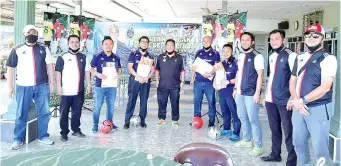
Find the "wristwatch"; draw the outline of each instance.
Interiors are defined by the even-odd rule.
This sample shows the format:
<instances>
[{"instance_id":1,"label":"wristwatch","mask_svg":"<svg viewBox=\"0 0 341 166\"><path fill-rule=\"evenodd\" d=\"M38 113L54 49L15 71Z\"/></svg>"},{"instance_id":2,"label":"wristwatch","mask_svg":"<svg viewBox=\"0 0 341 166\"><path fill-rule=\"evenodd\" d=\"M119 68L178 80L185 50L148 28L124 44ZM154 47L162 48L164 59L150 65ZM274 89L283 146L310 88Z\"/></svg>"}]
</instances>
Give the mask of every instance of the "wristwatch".
<instances>
[{"instance_id":1,"label":"wristwatch","mask_svg":"<svg viewBox=\"0 0 341 166\"><path fill-rule=\"evenodd\" d=\"M237 88L232 88L235 90L237 90Z\"/></svg>"},{"instance_id":2,"label":"wristwatch","mask_svg":"<svg viewBox=\"0 0 341 166\"><path fill-rule=\"evenodd\" d=\"M308 104L309 102L305 99L304 95L302 98L304 105Z\"/></svg>"}]
</instances>

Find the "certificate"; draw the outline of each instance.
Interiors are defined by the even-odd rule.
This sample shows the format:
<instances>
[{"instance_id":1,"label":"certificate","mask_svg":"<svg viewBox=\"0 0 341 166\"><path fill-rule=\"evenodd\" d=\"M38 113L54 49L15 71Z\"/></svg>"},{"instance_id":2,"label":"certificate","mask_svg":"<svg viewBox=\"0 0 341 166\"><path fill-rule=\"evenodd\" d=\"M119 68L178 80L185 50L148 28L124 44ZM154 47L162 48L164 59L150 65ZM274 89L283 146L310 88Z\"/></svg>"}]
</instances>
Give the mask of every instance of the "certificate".
<instances>
[{"instance_id":1,"label":"certificate","mask_svg":"<svg viewBox=\"0 0 341 166\"><path fill-rule=\"evenodd\" d=\"M102 70L102 74L106 76L106 79L102 79L102 82L101 87L117 87L117 81L118 83L117 76L117 72L115 67L115 63L108 62L106 66L108 67L103 67Z\"/></svg>"},{"instance_id":2,"label":"certificate","mask_svg":"<svg viewBox=\"0 0 341 166\"><path fill-rule=\"evenodd\" d=\"M213 66L205 61L198 57L197 57L193 64L193 69L197 72L202 75L211 73L213 70ZM213 79L213 76L212 76L207 79L211 80Z\"/></svg>"},{"instance_id":3,"label":"certificate","mask_svg":"<svg viewBox=\"0 0 341 166\"><path fill-rule=\"evenodd\" d=\"M137 71L136 72L138 76L143 77L148 77L149 73L150 75L152 64L153 66L153 60L148 58L142 57L140 62L137 67ZM135 80L137 81L136 77Z\"/></svg>"}]
</instances>

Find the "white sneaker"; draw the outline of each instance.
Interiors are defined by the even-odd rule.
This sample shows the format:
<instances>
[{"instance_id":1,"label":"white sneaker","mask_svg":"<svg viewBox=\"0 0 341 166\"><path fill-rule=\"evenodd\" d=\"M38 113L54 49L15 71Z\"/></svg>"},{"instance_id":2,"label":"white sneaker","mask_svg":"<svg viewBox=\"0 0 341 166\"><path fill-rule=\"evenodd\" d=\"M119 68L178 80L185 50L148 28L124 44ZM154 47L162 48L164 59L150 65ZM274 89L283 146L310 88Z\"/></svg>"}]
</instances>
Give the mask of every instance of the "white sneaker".
<instances>
[{"instance_id":1,"label":"white sneaker","mask_svg":"<svg viewBox=\"0 0 341 166\"><path fill-rule=\"evenodd\" d=\"M177 127L181 126L180 125L178 121L173 121L172 124L172 126Z\"/></svg>"},{"instance_id":2,"label":"white sneaker","mask_svg":"<svg viewBox=\"0 0 341 166\"><path fill-rule=\"evenodd\" d=\"M13 142L10 148L12 150L16 150L20 149L20 148L23 144L23 142L19 142L15 141L16 142Z\"/></svg>"},{"instance_id":3,"label":"white sneaker","mask_svg":"<svg viewBox=\"0 0 341 166\"><path fill-rule=\"evenodd\" d=\"M49 138L50 137L46 137L42 139L38 139L38 142L41 143L48 145L50 145L54 144L54 141Z\"/></svg>"}]
</instances>

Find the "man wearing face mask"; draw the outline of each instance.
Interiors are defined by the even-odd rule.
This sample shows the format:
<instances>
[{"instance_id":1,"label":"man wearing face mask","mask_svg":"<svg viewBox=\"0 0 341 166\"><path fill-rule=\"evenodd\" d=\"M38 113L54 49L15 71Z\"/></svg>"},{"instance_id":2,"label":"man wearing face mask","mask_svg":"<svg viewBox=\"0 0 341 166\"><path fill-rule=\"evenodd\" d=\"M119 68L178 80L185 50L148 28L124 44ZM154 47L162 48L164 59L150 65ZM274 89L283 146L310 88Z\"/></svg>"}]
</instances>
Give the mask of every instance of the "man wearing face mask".
<instances>
[{"instance_id":1,"label":"man wearing face mask","mask_svg":"<svg viewBox=\"0 0 341 166\"><path fill-rule=\"evenodd\" d=\"M135 108L138 95L140 95L140 109L139 116L141 120L140 127L146 128L147 126L145 122L145 119L147 115L147 103L149 95L150 88L151 78L154 74L154 62L151 68L149 75L146 77L139 76L137 73L138 66L141 60L143 59L147 61L153 61L153 58L147 50L149 45L149 38L143 35L139 40L140 48L133 52L129 55L128 64L128 70L130 74L128 86L128 99L126 111L124 129L128 129L130 125L130 120L134 113Z\"/></svg>"},{"instance_id":2,"label":"man wearing face mask","mask_svg":"<svg viewBox=\"0 0 341 166\"><path fill-rule=\"evenodd\" d=\"M157 95L159 107L158 117L159 119L158 125L162 125L166 124L166 116L167 110L168 97L170 97L171 104L172 108L172 125L176 127L179 126L179 106L180 92L180 88L182 88L184 84L185 73L182 56L177 54L174 50L175 46L175 41L172 39L168 39L166 42L166 52L158 56L156 67L156 74L155 74L157 90Z\"/></svg>"},{"instance_id":3,"label":"man wearing face mask","mask_svg":"<svg viewBox=\"0 0 341 166\"><path fill-rule=\"evenodd\" d=\"M85 55L79 52L80 46L80 38L76 35L70 35L68 38L69 51L65 53L58 57L55 68L57 87L57 93L61 96L60 103L60 115L61 141L64 142L68 140L67 136L69 132L69 122L68 115L71 107L72 112L71 121L71 130L73 131L72 135L80 138L84 138L85 136L80 129L80 121L83 103L84 103L84 78L87 82L86 94L91 93L90 70L90 65Z\"/></svg>"},{"instance_id":4,"label":"man wearing face mask","mask_svg":"<svg viewBox=\"0 0 341 166\"><path fill-rule=\"evenodd\" d=\"M48 132L47 134L49 119L50 121L49 98L50 91L53 91L54 77L53 73L52 58L49 49L43 45L37 42L38 38L38 31L36 27L32 25L26 25L23 30L23 33L25 37L25 43L17 46L12 50L7 61L8 71L8 76L9 96L10 98L14 97L14 93L13 80L16 79L16 84L15 97L17 104L16 116L14 132L14 141L11 147L12 150L18 150L23 144L25 139L28 113L31 107L32 101L33 99L34 101L37 113L38 125L38 142L50 145L54 143L49 137ZM14 73L16 68L16 76Z\"/></svg>"},{"instance_id":5,"label":"man wearing face mask","mask_svg":"<svg viewBox=\"0 0 341 166\"><path fill-rule=\"evenodd\" d=\"M270 156L261 157L261 160L265 161L274 162L281 162L282 129L281 124L282 124L285 136L285 143L287 148L288 154L288 158L286 164L288 166L296 166L297 162L297 159L292 142L292 124L291 120L292 114L291 108L287 107L287 103L290 97L289 84L290 77L294 62L296 58L297 54L284 46L285 32L284 30L274 30L270 32L270 44L274 52L270 55L269 59L270 71L270 75L268 79L264 105L266 109L268 117L269 125L271 130L272 144L272 150Z\"/></svg>"},{"instance_id":6,"label":"man wearing face mask","mask_svg":"<svg viewBox=\"0 0 341 166\"><path fill-rule=\"evenodd\" d=\"M259 112L259 104L262 85L264 65L264 60L263 56L257 51L253 49L255 42L255 38L253 34L249 32L245 32L241 34L241 42L243 53L238 56L238 68L234 90L233 95L235 98L237 109L237 113L242 125L243 140L238 142L233 145L236 147L245 147L250 148L254 146L252 140L254 141L255 146L249 153L250 155L255 156L259 156L264 152L262 142L262 131L260 122L258 114Z\"/></svg>"},{"instance_id":7,"label":"man wearing face mask","mask_svg":"<svg viewBox=\"0 0 341 166\"><path fill-rule=\"evenodd\" d=\"M308 164L310 160L309 146L308 141L310 136L311 138L314 154L316 159L323 157L326 159L327 163L331 161L329 153L329 142L330 120L334 114L334 110L332 107L332 90L333 82L335 78L337 70L337 61L335 56L331 55L325 50L323 48L322 44L324 40L325 34L324 28L319 24L313 24L308 26L304 34L305 39L305 43L308 49L304 54L298 55L295 61L290 81L290 87L291 99L288 104L288 106L292 106L294 111L292 115L293 131L293 142L298 159L298 164Z\"/></svg>"},{"instance_id":8,"label":"man wearing face mask","mask_svg":"<svg viewBox=\"0 0 341 166\"><path fill-rule=\"evenodd\" d=\"M206 74L202 75L192 70L191 80L190 84L193 85L194 83L194 117L201 117L201 111L203 95L205 94L206 97L208 101L209 111L208 113L209 117L209 122L208 127L214 127L216 111L216 108L215 103L216 105L215 96L215 90L213 87L213 82L210 78L215 74L214 70L210 71L207 71ZM207 62L213 66L215 63L219 63L220 61L220 56L218 52L214 50L211 46L212 42L212 38L206 35L203 39L203 49L199 50L196 54L195 58L197 58L198 57Z\"/></svg>"}]
</instances>

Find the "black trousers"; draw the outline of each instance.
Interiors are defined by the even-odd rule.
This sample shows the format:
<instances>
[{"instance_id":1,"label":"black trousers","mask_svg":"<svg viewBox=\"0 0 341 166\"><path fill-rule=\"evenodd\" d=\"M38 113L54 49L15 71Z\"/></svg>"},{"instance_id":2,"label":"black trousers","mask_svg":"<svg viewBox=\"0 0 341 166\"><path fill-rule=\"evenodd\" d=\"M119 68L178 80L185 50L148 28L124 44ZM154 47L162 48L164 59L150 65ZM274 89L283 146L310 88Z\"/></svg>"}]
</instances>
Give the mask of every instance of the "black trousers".
<instances>
[{"instance_id":1,"label":"black trousers","mask_svg":"<svg viewBox=\"0 0 341 166\"><path fill-rule=\"evenodd\" d=\"M84 91L82 91L77 94L79 95L71 96L61 96L60 107L60 126L61 130L60 134L66 136L69 132L69 124L68 115L71 107L72 112L71 121L71 128L73 132L79 132L80 130L80 120L82 109L82 108L84 101Z\"/></svg>"},{"instance_id":2,"label":"black trousers","mask_svg":"<svg viewBox=\"0 0 341 166\"><path fill-rule=\"evenodd\" d=\"M168 97L170 97L171 104L172 110L172 120L174 121L178 121L179 119L179 105L180 93L180 89L162 89L158 88L157 91L157 96L159 107L158 114L158 118L161 119L165 120L166 118L167 109Z\"/></svg>"},{"instance_id":3,"label":"black trousers","mask_svg":"<svg viewBox=\"0 0 341 166\"><path fill-rule=\"evenodd\" d=\"M282 124L284 132L285 138L285 142L288 153L288 156L286 165L289 166L296 166L297 162L297 158L292 141L293 128L291 119L292 115L292 111L287 111L286 106L287 105L279 105L272 103L266 102L265 105L267 111L269 123L272 135L272 151L270 155L276 157L280 157L281 153L282 137L282 131L281 124Z\"/></svg>"}]
</instances>

